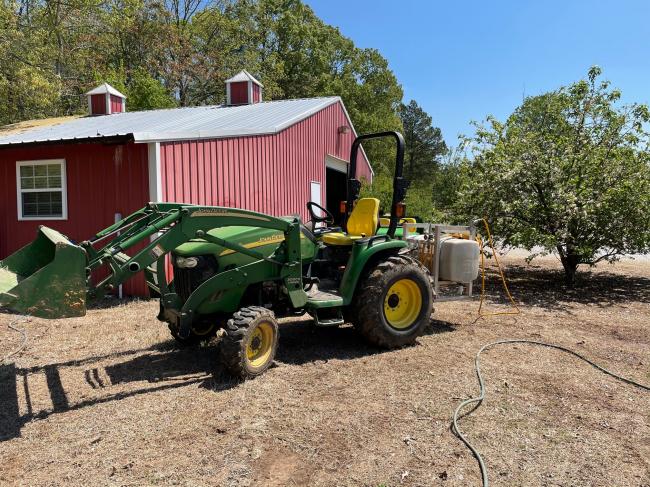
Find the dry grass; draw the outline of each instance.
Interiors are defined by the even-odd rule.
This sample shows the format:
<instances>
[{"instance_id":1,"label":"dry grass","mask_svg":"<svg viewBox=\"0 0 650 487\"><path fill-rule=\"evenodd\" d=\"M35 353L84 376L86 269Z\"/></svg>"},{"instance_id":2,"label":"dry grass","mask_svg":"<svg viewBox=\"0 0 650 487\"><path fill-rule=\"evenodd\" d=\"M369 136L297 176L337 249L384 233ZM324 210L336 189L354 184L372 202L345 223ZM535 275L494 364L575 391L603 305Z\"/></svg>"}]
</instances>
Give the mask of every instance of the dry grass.
<instances>
[{"instance_id":1,"label":"dry grass","mask_svg":"<svg viewBox=\"0 0 650 487\"><path fill-rule=\"evenodd\" d=\"M29 332L29 347L0 370L0 485L43 485L478 485L479 479L475 461L448 429L451 412L460 400L476 393L472 361L480 345L499 338L516 337L546 340L574 348L610 368L639 381L650 383L650 262L602 266L583 277L584 287L569 293L558 283L558 264L550 259L528 268L522 260L507 259L514 295L522 302L522 316L496 317L474 323L477 303L442 303L437 307L431 333L421 338L418 346L385 353L366 347L351 328L315 329L306 322L284 323L277 365L261 378L241 384L228 380L215 362L213 346L184 351L175 347L164 326L155 320L156 302L137 302L91 311L83 318L56 321L34 320L24 324ZM485 455L493 485L598 486L650 486L650 395L605 376L570 357L551 350L509 345L484 354L483 368L488 384L488 397L482 408L463 420L462 427ZM20 335L6 328L13 316L0 314L0 357L20 344ZM499 306L498 286L490 287L490 307Z\"/></svg>"}]
</instances>

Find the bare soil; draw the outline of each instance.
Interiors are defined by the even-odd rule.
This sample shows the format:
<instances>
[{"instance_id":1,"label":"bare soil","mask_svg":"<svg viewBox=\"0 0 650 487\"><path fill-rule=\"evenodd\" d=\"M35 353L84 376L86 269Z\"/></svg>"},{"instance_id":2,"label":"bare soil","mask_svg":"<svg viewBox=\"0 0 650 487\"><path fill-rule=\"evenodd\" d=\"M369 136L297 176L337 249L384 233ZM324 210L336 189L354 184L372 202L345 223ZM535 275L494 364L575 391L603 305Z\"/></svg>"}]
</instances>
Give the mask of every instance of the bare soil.
<instances>
[{"instance_id":1,"label":"bare soil","mask_svg":"<svg viewBox=\"0 0 650 487\"><path fill-rule=\"evenodd\" d=\"M229 379L216 361L215 346L179 349L163 324L156 321L156 301L116 303L90 310L84 318L19 322L14 326L28 330L27 347L0 367L0 485L168 485L215 486L354 485L455 486L478 485L480 480L475 460L449 430L451 412L461 400L476 394L473 357L483 343L505 338L530 338L568 346L620 374L650 384L650 262L625 262L581 273L581 286L571 292L563 287L558 262L550 258L527 265L520 257L505 258L510 285L523 313L516 316L496 316L476 321L477 302L453 302L437 304L430 332L412 347L386 352L367 347L351 327L316 329L307 320L283 322L277 365L258 379L241 383ZM486 352L481 361L489 395L481 408L462 420L461 426L484 455L493 485L592 486L650 486L650 393L616 381L562 352L522 345L509 345ZM16 316L0 313L0 358L19 347L22 336L7 327ZM503 295L492 268L488 280L488 310L505 309Z\"/></svg>"}]
</instances>

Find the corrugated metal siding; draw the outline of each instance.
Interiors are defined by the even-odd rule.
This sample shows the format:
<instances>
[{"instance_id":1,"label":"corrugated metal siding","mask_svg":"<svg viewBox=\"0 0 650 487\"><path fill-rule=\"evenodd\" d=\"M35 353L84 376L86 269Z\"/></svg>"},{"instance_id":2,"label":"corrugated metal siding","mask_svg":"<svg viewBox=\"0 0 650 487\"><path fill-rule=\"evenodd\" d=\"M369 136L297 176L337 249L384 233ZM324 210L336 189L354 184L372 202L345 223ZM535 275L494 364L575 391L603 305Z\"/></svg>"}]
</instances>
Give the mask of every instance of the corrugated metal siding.
<instances>
[{"instance_id":1,"label":"corrugated metal siding","mask_svg":"<svg viewBox=\"0 0 650 487\"><path fill-rule=\"evenodd\" d=\"M240 104L244 104L248 103L248 82L246 81L244 82L236 82L230 83L231 103L232 105Z\"/></svg>"},{"instance_id":2,"label":"corrugated metal siding","mask_svg":"<svg viewBox=\"0 0 650 487\"><path fill-rule=\"evenodd\" d=\"M44 146L29 148L0 149L0 259L4 257L33 240L40 224L57 229L75 241L87 240L99 230L112 224L116 211L125 216L142 207L149 200L148 175L148 156L146 144L137 145L132 143L125 145L80 144ZM66 159L68 219L64 221L44 220L17 221L16 161L27 160L56 159ZM125 285L125 292L130 294L147 295L143 276L138 276Z\"/></svg>"},{"instance_id":3,"label":"corrugated metal siding","mask_svg":"<svg viewBox=\"0 0 650 487\"><path fill-rule=\"evenodd\" d=\"M97 94L95 95L91 95L91 114L106 114L106 101L105 94Z\"/></svg>"},{"instance_id":4,"label":"corrugated metal siding","mask_svg":"<svg viewBox=\"0 0 650 487\"><path fill-rule=\"evenodd\" d=\"M303 219L307 218L305 204L310 197L310 181L320 181L322 190L321 200L325 202L325 158L328 154L347 160L354 134L338 134L338 127L349 124L340 103L335 103L306 119L276 134L223 139L161 143L161 168L164 200L201 204L240 207L277 215L299 213ZM61 231L75 241L85 240L112 223L116 212L125 216L143 206L149 198L147 144L104 145L98 144L67 144L22 148L0 148L0 259L33 240L39 223ZM68 197L68 221L17 221L16 176L16 160L66 159ZM142 275L125 285L125 293L147 295ZM370 170L364 158L360 155L358 175L370 179Z\"/></svg>"},{"instance_id":5,"label":"corrugated metal siding","mask_svg":"<svg viewBox=\"0 0 650 487\"><path fill-rule=\"evenodd\" d=\"M337 127L349 124L340 103L336 103L277 134L235 138L161 143L161 169L164 200L189 203L238 207L277 215L300 214L303 219L307 219L306 203L310 197L310 181L317 181L321 183L322 192L321 201L325 201L326 182L325 177L325 158L328 154L347 160L354 136L352 132L340 134ZM364 157L360 153L358 176L371 180L370 169Z\"/></svg>"},{"instance_id":6,"label":"corrugated metal siding","mask_svg":"<svg viewBox=\"0 0 650 487\"><path fill-rule=\"evenodd\" d=\"M111 113L119 113L123 112L122 107L122 99L119 97L114 95L110 95L111 111Z\"/></svg>"},{"instance_id":7,"label":"corrugated metal siding","mask_svg":"<svg viewBox=\"0 0 650 487\"><path fill-rule=\"evenodd\" d=\"M257 103L261 101L260 98L260 86L255 83L254 82L252 86L253 90L253 103Z\"/></svg>"}]
</instances>

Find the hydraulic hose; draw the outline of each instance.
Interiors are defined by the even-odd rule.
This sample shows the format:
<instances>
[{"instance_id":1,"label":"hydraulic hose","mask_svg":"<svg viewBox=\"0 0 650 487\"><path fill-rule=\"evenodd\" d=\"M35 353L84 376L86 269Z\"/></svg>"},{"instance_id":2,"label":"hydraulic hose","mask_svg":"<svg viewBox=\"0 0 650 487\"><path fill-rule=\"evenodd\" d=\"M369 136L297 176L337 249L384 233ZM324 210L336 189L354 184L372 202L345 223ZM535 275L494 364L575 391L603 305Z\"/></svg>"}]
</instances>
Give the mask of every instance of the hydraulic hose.
<instances>
[{"instance_id":1,"label":"hydraulic hose","mask_svg":"<svg viewBox=\"0 0 650 487\"><path fill-rule=\"evenodd\" d=\"M523 344L540 346L558 350L572 355L585 362L605 374L610 376L615 379L646 391L650 391L650 386L639 383L633 380L619 375L599 365L580 354L572 350L562 346L538 341L521 339L505 339L485 344L478 352L475 357L475 370L479 385L479 396L462 401L455 409L452 418L452 430L471 452L478 462L481 474L482 482L483 487L489 487L488 473L485 463L481 455L477 449L466 437L459 428L458 422L460 412L467 406L475 403L475 407L466 414L469 414L479 408L485 397L485 386L480 367L480 356L482 352L488 349L499 345L514 344Z\"/></svg>"}]
</instances>

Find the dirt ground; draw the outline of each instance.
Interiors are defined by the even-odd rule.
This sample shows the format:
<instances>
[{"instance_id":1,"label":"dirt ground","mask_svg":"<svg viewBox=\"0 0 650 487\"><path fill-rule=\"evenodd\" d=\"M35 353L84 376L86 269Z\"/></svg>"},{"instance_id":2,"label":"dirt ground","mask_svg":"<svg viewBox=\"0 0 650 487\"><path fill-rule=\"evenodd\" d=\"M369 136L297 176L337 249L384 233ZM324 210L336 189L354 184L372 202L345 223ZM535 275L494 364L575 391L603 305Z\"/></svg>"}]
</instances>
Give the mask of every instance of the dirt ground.
<instances>
[{"instance_id":1,"label":"dirt ground","mask_svg":"<svg viewBox=\"0 0 650 487\"><path fill-rule=\"evenodd\" d=\"M36 319L15 325L28 330L27 348L0 367L0 485L178 485L205 486L355 485L454 486L479 485L479 474L475 460L449 429L451 414L456 404L477 392L472 359L481 345L500 338L531 338L568 346L620 374L650 384L650 262L625 262L581 273L581 287L568 293L560 283L559 264L550 258L528 265L520 258L506 258L508 277L523 314L475 320L478 302L453 302L436 304L431 330L416 346L386 353L366 346L351 327L315 329L308 321L283 323L276 366L256 380L238 383L227 378L216 362L214 346L179 350L163 325L156 320L157 303L138 301L90 311L84 318L51 321ZM493 486L650 486L650 393L619 382L560 352L521 345L511 345L486 351L481 362L488 389L485 404L461 422L462 428L485 456ZM0 358L18 347L22 336L7 327L14 316L0 313ZM502 309L502 293L493 273L489 274L488 309Z\"/></svg>"}]
</instances>

